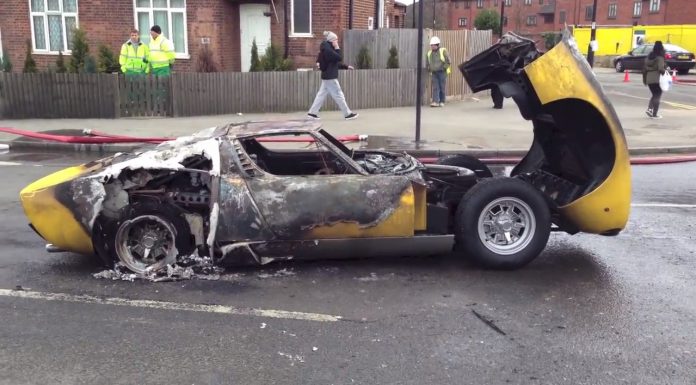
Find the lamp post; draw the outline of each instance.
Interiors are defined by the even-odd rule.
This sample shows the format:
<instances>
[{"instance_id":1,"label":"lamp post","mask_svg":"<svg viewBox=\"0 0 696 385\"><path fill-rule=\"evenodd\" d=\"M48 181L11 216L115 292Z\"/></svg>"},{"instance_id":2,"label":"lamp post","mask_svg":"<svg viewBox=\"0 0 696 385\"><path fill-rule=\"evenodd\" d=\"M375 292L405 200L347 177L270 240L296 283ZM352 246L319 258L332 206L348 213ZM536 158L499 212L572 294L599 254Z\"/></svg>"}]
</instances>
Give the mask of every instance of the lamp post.
<instances>
[{"instance_id":1,"label":"lamp post","mask_svg":"<svg viewBox=\"0 0 696 385\"><path fill-rule=\"evenodd\" d=\"M500 36L502 39L503 33L504 18L505 6L506 0L502 0L501 2L501 6L500 25Z\"/></svg>"},{"instance_id":2,"label":"lamp post","mask_svg":"<svg viewBox=\"0 0 696 385\"><path fill-rule=\"evenodd\" d=\"M421 120L422 98L423 87L422 82L423 60L423 18L424 0L418 0L419 15L418 18L418 31L417 54L417 80L416 107L416 126L415 139L417 145L420 142L421 132Z\"/></svg>"},{"instance_id":3,"label":"lamp post","mask_svg":"<svg viewBox=\"0 0 696 385\"><path fill-rule=\"evenodd\" d=\"M590 42L588 48L588 52L587 59L590 67L593 67L594 61L594 49L593 45L595 45L596 33L596 22L597 4L597 0L594 0L593 4L592 15L591 33L590 38Z\"/></svg>"}]
</instances>

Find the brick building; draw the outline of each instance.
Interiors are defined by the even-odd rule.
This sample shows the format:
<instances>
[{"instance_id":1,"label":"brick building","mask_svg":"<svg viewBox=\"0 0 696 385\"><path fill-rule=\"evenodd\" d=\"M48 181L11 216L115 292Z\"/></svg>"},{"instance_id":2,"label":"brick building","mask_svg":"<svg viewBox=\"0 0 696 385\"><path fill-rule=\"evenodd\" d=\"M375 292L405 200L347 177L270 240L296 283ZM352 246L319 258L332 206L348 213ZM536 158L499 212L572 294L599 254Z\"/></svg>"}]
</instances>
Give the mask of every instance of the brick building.
<instances>
[{"instance_id":1,"label":"brick building","mask_svg":"<svg viewBox=\"0 0 696 385\"><path fill-rule=\"evenodd\" d=\"M75 26L86 31L91 54L95 56L99 45L106 44L117 54L122 43L127 40L131 29L138 28L144 41L149 41L149 28L156 23L163 28L163 34L173 41L178 56L174 67L175 71L190 71L195 69L197 57L202 49L209 47L217 64L224 71L248 70L252 40L256 40L261 55L270 41L280 48L284 55L293 59L299 68L312 66L323 30L332 30L339 34L344 29L382 28L402 24L406 8L392 0L126 0L0 0L0 45L9 55L15 71L21 71L26 54L26 41L30 38L32 54L40 69L46 69L55 62L59 51L69 55L71 31Z\"/></svg>"},{"instance_id":2,"label":"brick building","mask_svg":"<svg viewBox=\"0 0 696 385\"><path fill-rule=\"evenodd\" d=\"M593 0L439 0L440 11L448 15L448 24L451 29L465 28L473 29L476 16L481 10L493 8L500 12L502 1L506 2L505 12L504 31L512 31L531 37L538 38L543 32L560 31L565 25L578 26L591 24ZM696 2L692 0L597 0L597 25L644 25L667 24L696 24Z\"/></svg>"}]
</instances>

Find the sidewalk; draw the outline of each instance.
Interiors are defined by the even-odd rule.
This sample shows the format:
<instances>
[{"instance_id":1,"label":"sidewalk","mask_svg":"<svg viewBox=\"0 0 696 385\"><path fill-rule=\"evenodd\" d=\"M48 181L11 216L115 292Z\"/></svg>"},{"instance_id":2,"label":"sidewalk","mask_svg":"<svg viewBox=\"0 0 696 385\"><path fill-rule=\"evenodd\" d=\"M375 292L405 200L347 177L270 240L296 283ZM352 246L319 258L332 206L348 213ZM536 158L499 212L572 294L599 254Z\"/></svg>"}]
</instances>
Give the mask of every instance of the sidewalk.
<instances>
[{"instance_id":1,"label":"sidewalk","mask_svg":"<svg viewBox=\"0 0 696 385\"><path fill-rule=\"evenodd\" d=\"M528 150L532 138L532 124L522 118L514 102L506 98L504 110L493 110L490 98L451 102L443 108L423 107L421 138L423 142L416 149L428 152L441 152L458 151L510 153ZM113 120L95 119L19 120L0 120L0 127L11 127L24 130L39 131L92 129L112 134L140 137L173 137L187 135L208 127L252 120L279 120L304 119L304 112L284 114L260 114L228 115L182 118L134 118ZM645 118L643 101L619 100L613 102L624 128L629 146L634 154L646 154L671 152L696 153L696 111L665 105L662 110L663 120L653 120ZM357 120L344 121L337 111L325 111L321 113L323 127L335 136L355 134L368 135L370 147L386 147L392 150L416 150L414 141L415 129L415 107L363 110ZM132 145L103 146L96 151L121 151L131 149ZM16 136L0 133L0 143L12 143ZM82 151L94 149L79 145L66 145Z\"/></svg>"}]
</instances>

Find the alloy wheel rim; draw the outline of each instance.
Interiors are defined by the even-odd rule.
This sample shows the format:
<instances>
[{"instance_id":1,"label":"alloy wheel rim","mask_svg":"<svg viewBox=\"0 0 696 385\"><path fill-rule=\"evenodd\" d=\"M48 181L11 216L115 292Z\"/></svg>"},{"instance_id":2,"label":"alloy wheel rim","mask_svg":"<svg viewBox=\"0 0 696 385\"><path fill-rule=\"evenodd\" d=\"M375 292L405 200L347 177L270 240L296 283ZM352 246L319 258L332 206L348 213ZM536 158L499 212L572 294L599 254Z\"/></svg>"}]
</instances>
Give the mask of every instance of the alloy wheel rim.
<instances>
[{"instance_id":1,"label":"alloy wheel rim","mask_svg":"<svg viewBox=\"0 0 696 385\"><path fill-rule=\"evenodd\" d=\"M480 241L489 250L500 255L511 255L520 252L530 244L536 231L536 219L530 206L522 200L512 197L501 197L489 203L480 213L478 223L478 233Z\"/></svg>"}]
</instances>

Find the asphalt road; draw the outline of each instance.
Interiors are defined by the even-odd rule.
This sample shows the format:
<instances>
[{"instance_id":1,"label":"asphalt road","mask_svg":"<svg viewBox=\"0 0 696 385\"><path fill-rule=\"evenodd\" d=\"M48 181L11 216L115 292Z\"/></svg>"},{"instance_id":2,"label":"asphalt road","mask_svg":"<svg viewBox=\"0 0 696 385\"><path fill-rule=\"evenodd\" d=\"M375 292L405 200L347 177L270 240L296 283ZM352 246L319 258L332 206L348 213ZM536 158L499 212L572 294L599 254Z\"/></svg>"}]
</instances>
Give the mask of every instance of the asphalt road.
<instances>
[{"instance_id":1,"label":"asphalt road","mask_svg":"<svg viewBox=\"0 0 696 385\"><path fill-rule=\"evenodd\" d=\"M40 239L27 227L16 193L30 181L78 160L49 154L0 154L0 219L0 384L501 384L696 384L696 262L695 229L696 163L634 167L634 204L628 229L617 237L553 234L549 248L527 268L512 272L482 271L452 256L282 264L229 271L218 281L197 280L169 283L108 281L91 277L101 269L91 258L70 254L46 254ZM13 297L17 285L40 298ZM144 300L164 301L170 304L156 308ZM201 307L200 303L227 307Z\"/></svg>"},{"instance_id":2,"label":"asphalt road","mask_svg":"<svg viewBox=\"0 0 696 385\"><path fill-rule=\"evenodd\" d=\"M624 82L624 74L605 69L597 69L596 74L597 78L600 82L609 98L615 103L627 102L629 103L638 100L644 100L646 107L651 95L649 90L642 82L642 74L634 71L629 73L629 82ZM674 84L672 88L663 94L662 100L661 104L682 109L696 110L696 85L686 84ZM692 70L688 75L678 75L679 78L687 79L696 81L696 70Z\"/></svg>"}]
</instances>

